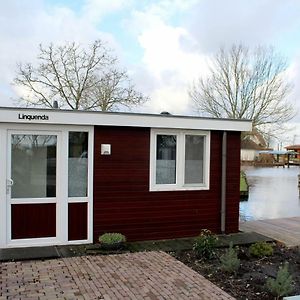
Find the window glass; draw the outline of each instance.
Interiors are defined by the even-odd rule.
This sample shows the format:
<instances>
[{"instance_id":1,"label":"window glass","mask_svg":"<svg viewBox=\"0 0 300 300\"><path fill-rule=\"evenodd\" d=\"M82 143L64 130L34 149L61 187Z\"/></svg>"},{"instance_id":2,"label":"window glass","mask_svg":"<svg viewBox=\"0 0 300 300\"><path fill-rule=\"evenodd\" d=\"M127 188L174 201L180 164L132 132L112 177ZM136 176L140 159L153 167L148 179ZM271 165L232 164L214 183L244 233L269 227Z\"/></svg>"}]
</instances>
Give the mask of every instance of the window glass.
<instances>
[{"instance_id":1,"label":"window glass","mask_svg":"<svg viewBox=\"0 0 300 300\"><path fill-rule=\"evenodd\" d=\"M14 183L11 190L11 198L35 198L56 197L56 163L57 141L57 136L53 135L41 135L13 134L11 137L11 177Z\"/></svg>"},{"instance_id":2,"label":"window glass","mask_svg":"<svg viewBox=\"0 0 300 300\"><path fill-rule=\"evenodd\" d=\"M68 168L68 197L87 197L88 175L88 132L69 132L69 145Z\"/></svg>"},{"instance_id":3,"label":"window glass","mask_svg":"<svg viewBox=\"0 0 300 300\"><path fill-rule=\"evenodd\" d=\"M185 138L185 179L184 184L192 184L203 183L203 159L204 141L204 137L197 135L186 135Z\"/></svg>"},{"instance_id":4,"label":"window glass","mask_svg":"<svg viewBox=\"0 0 300 300\"><path fill-rule=\"evenodd\" d=\"M176 135L157 135L156 168L156 184L176 184Z\"/></svg>"}]
</instances>

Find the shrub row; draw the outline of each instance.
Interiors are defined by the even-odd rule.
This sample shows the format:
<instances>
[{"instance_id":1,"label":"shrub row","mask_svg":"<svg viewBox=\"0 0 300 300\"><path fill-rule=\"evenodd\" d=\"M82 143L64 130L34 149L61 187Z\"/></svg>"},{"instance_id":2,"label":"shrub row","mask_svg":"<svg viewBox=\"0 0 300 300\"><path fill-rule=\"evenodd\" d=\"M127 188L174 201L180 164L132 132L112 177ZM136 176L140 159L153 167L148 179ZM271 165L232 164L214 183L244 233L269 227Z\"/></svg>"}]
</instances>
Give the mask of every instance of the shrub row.
<instances>
[{"instance_id":1,"label":"shrub row","mask_svg":"<svg viewBox=\"0 0 300 300\"><path fill-rule=\"evenodd\" d=\"M288 268L288 263L279 268L276 278L268 278L266 282L266 287L270 293L276 297L282 297L288 295L292 290L292 277L289 273ZM205 259L212 259L215 255L215 249L217 245L218 240L217 236L207 229L203 229L198 237L196 237L193 248L197 257ZM238 257L238 247L233 248L233 243L231 242L228 249L226 251L220 258L221 265L221 269L225 272L230 273L236 273L240 267L240 261ZM261 258L273 255L273 247L271 244L264 242L258 242L249 246L249 251L250 255L254 257Z\"/></svg>"}]
</instances>

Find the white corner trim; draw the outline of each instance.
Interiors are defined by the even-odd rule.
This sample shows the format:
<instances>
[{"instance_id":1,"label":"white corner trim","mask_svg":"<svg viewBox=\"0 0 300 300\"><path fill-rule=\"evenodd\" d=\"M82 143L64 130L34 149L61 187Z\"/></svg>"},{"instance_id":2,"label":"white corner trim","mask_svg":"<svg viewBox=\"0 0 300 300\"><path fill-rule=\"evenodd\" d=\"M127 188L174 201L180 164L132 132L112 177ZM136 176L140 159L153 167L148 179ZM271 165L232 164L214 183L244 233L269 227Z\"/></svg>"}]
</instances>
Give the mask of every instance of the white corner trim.
<instances>
[{"instance_id":1,"label":"white corner trim","mask_svg":"<svg viewBox=\"0 0 300 300\"><path fill-rule=\"evenodd\" d=\"M7 160L5 159L7 155L6 142L6 132L5 130L0 128L0 155L1 159L0 178L0 248L3 248L6 244L6 208L7 203L6 198L6 178Z\"/></svg>"}]
</instances>

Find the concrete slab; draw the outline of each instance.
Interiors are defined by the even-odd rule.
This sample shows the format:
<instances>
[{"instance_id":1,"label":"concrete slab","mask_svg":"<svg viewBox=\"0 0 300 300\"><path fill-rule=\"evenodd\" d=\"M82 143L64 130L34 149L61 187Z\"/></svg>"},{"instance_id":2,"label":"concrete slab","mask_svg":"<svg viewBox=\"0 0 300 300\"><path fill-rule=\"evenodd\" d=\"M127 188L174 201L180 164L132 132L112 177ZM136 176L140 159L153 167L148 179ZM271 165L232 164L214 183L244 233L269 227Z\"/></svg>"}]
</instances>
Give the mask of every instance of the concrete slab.
<instances>
[{"instance_id":1,"label":"concrete slab","mask_svg":"<svg viewBox=\"0 0 300 300\"><path fill-rule=\"evenodd\" d=\"M219 242L220 246L229 246L230 242L232 242L234 246L235 245L241 245L239 246L245 245L249 245L258 242L272 242L275 240L274 239L258 233L256 232L239 232L241 233L237 233L219 236Z\"/></svg>"},{"instance_id":2,"label":"concrete slab","mask_svg":"<svg viewBox=\"0 0 300 300\"><path fill-rule=\"evenodd\" d=\"M290 218L283 218L263 220L252 221L240 222L240 229L244 232L256 232L264 235L274 239L285 244L285 245L289 247L300 246L300 217L294 217Z\"/></svg>"},{"instance_id":3,"label":"concrete slab","mask_svg":"<svg viewBox=\"0 0 300 300\"><path fill-rule=\"evenodd\" d=\"M18 248L14 248L0 249L0 262L9 261L27 260L42 259L58 258L60 256L55 246L48 246L44 247L36 247Z\"/></svg>"},{"instance_id":4,"label":"concrete slab","mask_svg":"<svg viewBox=\"0 0 300 300\"><path fill-rule=\"evenodd\" d=\"M144 250L149 251L153 250L158 252L159 250L168 252L171 251L177 251L192 250L195 238L183 238L181 239L167 240L155 241L133 242L128 245L129 250L133 252L138 251L142 251ZM226 235L218 235L218 240L219 238L218 245L220 247L228 247L231 241L235 245L248 245L260 241L271 242L275 240L255 232L240 232Z\"/></svg>"},{"instance_id":5,"label":"concrete slab","mask_svg":"<svg viewBox=\"0 0 300 300\"><path fill-rule=\"evenodd\" d=\"M65 258L70 257L75 257L79 256L86 255L86 247L89 245L83 244L79 245L64 245L56 246L56 249L59 255L59 257Z\"/></svg>"}]
</instances>

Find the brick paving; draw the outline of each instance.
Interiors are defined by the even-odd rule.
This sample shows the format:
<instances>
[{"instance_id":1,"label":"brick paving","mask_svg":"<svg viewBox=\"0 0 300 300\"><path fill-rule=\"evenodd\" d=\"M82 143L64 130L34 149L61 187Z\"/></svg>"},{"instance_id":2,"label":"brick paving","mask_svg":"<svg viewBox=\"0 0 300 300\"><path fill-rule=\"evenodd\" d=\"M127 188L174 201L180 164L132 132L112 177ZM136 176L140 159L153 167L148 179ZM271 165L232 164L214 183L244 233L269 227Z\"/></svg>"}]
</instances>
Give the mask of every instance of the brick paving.
<instances>
[{"instance_id":1,"label":"brick paving","mask_svg":"<svg viewBox=\"0 0 300 300\"><path fill-rule=\"evenodd\" d=\"M224 300L234 299L202 276L164 252L141 252L117 255L99 256L87 256L38 261L9 262L0 264L0 300L9 299L102 299L107 300L128 299L132 300L141 299L151 300L174 299L182 300L187 299L213 299Z\"/></svg>"}]
</instances>

